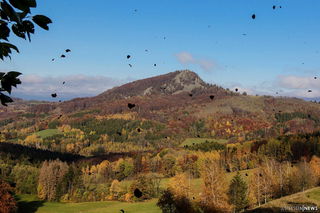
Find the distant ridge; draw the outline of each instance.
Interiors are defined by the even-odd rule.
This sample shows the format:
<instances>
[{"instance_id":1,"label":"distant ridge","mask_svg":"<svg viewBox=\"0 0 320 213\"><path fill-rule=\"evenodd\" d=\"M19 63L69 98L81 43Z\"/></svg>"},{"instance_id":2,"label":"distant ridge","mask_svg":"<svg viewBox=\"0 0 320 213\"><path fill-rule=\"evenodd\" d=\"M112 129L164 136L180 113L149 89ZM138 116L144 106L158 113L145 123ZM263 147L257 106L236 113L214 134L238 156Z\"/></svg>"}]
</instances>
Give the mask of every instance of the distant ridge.
<instances>
[{"instance_id":1,"label":"distant ridge","mask_svg":"<svg viewBox=\"0 0 320 213\"><path fill-rule=\"evenodd\" d=\"M187 70L179 71L171 72L166 74L144 79L135 81L125 84L121 86L115 87L97 96L99 98L117 99L122 98L127 98L135 96L156 95L161 95L159 94L167 95L178 94L184 92L191 92L195 90L210 88L210 85L206 83L195 73L191 71Z\"/></svg>"}]
</instances>

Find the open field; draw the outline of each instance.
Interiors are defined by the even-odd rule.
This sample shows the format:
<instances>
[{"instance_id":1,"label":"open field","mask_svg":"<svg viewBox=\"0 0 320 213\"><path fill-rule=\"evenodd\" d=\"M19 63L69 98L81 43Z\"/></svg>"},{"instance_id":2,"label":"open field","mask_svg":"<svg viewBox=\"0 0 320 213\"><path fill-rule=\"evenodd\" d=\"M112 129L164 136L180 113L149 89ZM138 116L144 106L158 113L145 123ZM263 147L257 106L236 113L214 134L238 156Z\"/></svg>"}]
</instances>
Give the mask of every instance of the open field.
<instances>
[{"instance_id":1,"label":"open field","mask_svg":"<svg viewBox=\"0 0 320 213\"><path fill-rule=\"evenodd\" d=\"M161 211L156 205L157 200L155 199L145 202L130 203L114 201L91 202L75 203L67 203L49 202L45 202L41 201L34 196L30 195L20 195L19 208L19 213L120 213L121 208L127 213L138 213L142 212L155 213L160 213Z\"/></svg>"},{"instance_id":2,"label":"open field","mask_svg":"<svg viewBox=\"0 0 320 213\"><path fill-rule=\"evenodd\" d=\"M197 144L203 143L207 141L210 142L225 143L228 141L224 139L220 139L204 138L186 138L184 142L180 144L180 147L184 147L186 145L191 146Z\"/></svg>"},{"instance_id":3,"label":"open field","mask_svg":"<svg viewBox=\"0 0 320 213\"><path fill-rule=\"evenodd\" d=\"M45 129L47 130L43 130L35 133L36 135L42 138L45 138L53 136L59 134L63 134L57 129Z\"/></svg>"},{"instance_id":4,"label":"open field","mask_svg":"<svg viewBox=\"0 0 320 213\"><path fill-rule=\"evenodd\" d=\"M269 202L265 204L261 205L261 207L253 209L252 212L258 212L275 211L279 211L280 212L282 208L299 207L306 206L304 207L311 206L317 206L319 210L310 211L313 212L319 212L320 208L320 187L316 187L311 189L304 191L306 192L301 192L283 197ZM304 210L307 212L309 211Z\"/></svg>"}]
</instances>

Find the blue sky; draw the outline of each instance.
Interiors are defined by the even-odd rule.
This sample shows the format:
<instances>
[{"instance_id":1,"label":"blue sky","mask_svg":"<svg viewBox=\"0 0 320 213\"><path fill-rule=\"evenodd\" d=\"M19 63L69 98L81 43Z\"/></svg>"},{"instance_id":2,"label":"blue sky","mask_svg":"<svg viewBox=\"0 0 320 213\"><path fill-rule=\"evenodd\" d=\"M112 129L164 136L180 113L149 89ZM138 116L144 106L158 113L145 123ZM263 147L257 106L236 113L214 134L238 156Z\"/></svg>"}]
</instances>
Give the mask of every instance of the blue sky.
<instances>
[{"instance_id":1,"label":"blue sky","mask_svg":"<svg viewBox=\"0 0 320 213\"><path fill-rule=\"evenodd\" d=\"M315 82L313 77L319 75L320 67L320 24L320 0L140 0L96 0L92 1L76 0L62 0L50 1L38 0L38 8L33 10L33 14L42 13L53 19L49 32L37 29L31 43L12 37L11 41L20 48L21 53L14 55L12 60L1 63L0 69L4 71L17 70L24 74L24 83L15 91L14 95L27 98L47 99L48 92L53 91L59 92L64 99L74 97L95 95L109 88L131 80L144 78L183 69L189 69L199 74L205 81L231 88L237 87L252 94L274 94L313 98L320 97L320 82ZM58 59L66 48L70 48L72 52L64 59ZM66 78L69 84L62 88L59 82ZM256 20L251 19L251 14L256 14ZM127 54L133 57L129 60L125 59ZM307 89L312 89L313 93L306 93ZM277 6L276 10L271 9L273 5ZM80 83L86 78L86 84ZM52 58L58 58L52 63ZM133 67L129 67L129 62Z\"/></svg>"}]
</instances>

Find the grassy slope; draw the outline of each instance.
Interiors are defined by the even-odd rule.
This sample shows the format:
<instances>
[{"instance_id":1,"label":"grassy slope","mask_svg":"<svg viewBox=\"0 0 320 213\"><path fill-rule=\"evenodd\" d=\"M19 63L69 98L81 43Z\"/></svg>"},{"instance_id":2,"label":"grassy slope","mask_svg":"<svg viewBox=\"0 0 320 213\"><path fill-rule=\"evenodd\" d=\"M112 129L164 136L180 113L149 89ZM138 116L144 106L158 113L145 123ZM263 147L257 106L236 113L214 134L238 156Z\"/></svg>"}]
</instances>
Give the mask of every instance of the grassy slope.
<instances>
[{"instance_id":1,"label":"grassy slope","mask_svg":"<svg viewBox=\"0 0 320 213\"><path fill-rule=\"evenodd\" d=\"M129 203L114 201L94 202L72 203L67 203L47 202L39 201L35 196L27 195L19 195L20 199L19 203L20 207L19 213L32 213L30 212L39 213L58 213L56 212L63 213L118 213L122 208L127 213L136 213L141 212L156 213L160 213L161 211L156 205L156 199L149 201L145 202Z\"/></svg>"},{"instance_id":2,"label":"grassy slope","mask_svg":"<svg viewBox=\"0 0 320 213\"><path fill-rule=\"evenodd\" d=\"M267 210L268 209L279 210L283 207L289 207L287 206L297 205L302 206L303 204L306 205L314 204L318 206L319 209L320 207L320 187L316 187L305 191L306 192L301 192L286 196L269 202L265 204L258 208L256 208L254 212L259 212L259 210L262 212Z\"/></svg>"},{"instance_id":3,"label":"grassy slope","mask_svg":"<svg viewBox=\"0 0 320 213\"><path fill-rule=\"evenodd\" d=\"M43 130L35 133L36 135L42 137L40 138L45 138L53 136L53 135L62 134L58 129L45 129L47 130Z\"/></svg>"}]
</instances>

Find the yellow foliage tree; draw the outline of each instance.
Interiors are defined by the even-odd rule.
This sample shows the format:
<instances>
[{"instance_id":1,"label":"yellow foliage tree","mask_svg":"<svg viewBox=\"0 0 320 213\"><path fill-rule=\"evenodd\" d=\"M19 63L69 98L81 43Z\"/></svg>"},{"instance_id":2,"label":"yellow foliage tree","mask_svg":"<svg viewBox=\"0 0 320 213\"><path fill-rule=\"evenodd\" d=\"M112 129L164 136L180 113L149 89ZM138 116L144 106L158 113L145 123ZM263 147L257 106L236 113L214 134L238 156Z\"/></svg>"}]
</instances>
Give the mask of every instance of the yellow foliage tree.
<instances>
[{"instance_id":1,"label":"yellow foliage tree","mask_svg":"<svg viewBox=\"0 0 320 213\"><path fill-rule=\"evenodd\" d=\"M27 136L24 141L24 144L28 145L32 145L38 147L36 148L40 147L41 143L43 142L42 138L36 135L37 134L34 134Z\"/></svg>"},{"instance_id":2,"label":"yellow foliage tree","mask_svg":"<svg viewBox=\"0 0 320 213\"><path fill-rule=\"evenodd\" d=\"M116 179L114 180L113 180L110 187L110 191L111 199L118 199L119 197L119 195L121 191L120 182Z\"/></svg>"},{"instance_id":3,"label":"yellow foliage tree","mask_svg":"<svg viewBox=\"0 0 320 213\"><path fill-rule=\"evenodd\" d=\"M313 172L315 177L316 177L317 184L320 184L320 158L316 156L313 156L310 162L310 166L312 171Z\"/></svg>"},{"instance_id":4,"label":"yellow foliage tree","mask_svg":"<svg viewBox=\"0 0 320 213\"><path fill-rule=\"evenodd\" d=\"M203 165L201 169L201 174L203 181L203 190L202 195L201 202L205 209L209 212L227 212L231 210L231 206L228 203L228 199L227 195L228 185L226 182L226 175L224 170L219 166L219 161L212 159L207 159Z\"/></svg>"},{"instance_id":5,"label":"yellow foliage tree","mask_svg":"<svg viewBox=\"0 0 320 213\"><path fill-rule=\"evenodd\" d=\"M177 175L170 179L169 184L169 189L173 192L175 196L182 197L189 197L190 193L190 181L188 181L187 175L184 173L180 173L182 174L177 174Z\"/></svg>"}]
</instances>

